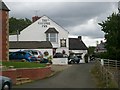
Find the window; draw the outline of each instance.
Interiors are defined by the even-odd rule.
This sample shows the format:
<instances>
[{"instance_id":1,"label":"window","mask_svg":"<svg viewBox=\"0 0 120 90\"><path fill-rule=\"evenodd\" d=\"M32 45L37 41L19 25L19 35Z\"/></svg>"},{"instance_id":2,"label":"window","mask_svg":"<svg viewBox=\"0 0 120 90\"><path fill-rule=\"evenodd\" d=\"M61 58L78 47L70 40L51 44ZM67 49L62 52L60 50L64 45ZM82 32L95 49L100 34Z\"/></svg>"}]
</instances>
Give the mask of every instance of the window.
<instances>
[{"instance_id":1,"label":"window","mask_svg":"<svg viewBox=\"0 0 120 90\"><path fill-rule=\"evenodd\" d=\"M56 33L47 33L46 36L46 40L52 42L58 42L58 34Z\"/></svg>"}]
</instances>

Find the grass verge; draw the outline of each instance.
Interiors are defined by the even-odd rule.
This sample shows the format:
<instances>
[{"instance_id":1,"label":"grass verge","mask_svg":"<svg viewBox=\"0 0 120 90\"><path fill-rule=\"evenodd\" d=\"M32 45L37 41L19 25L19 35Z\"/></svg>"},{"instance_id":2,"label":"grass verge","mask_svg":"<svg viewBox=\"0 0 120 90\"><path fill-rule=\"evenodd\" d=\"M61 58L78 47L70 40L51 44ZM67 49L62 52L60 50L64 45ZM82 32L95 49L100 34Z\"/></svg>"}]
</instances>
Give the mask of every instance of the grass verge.
<instances>
[{"instance_id":1,"label":"grass verge","mask_svg":"<svg viewBox=\"0 0 120 90\"><path fill-rule=\"evenodd\" d=\"M9 61L11 62L2 62L2 65L8 67L13 66L15 68L35 68L42 67L46 67L46 64L42 64L33 62L13 62Z\"/></svg>"},{"instance_id":2,"label":"grass verge","mask_svg":"<svg viewBox=\"0 0 120 90\"><path fill-rule=\"evenodd\" d=\"M118 88L118 86L117 86L115 81L110 78L106 81L108 82L106 84L105 76L102 76L102 74L100 70L99 66L95 65L92 69L91 72L95 80L96 84L98 88ZM103 78L104 78L104 79L103 80Z\"/></svg>"}]
</instances>

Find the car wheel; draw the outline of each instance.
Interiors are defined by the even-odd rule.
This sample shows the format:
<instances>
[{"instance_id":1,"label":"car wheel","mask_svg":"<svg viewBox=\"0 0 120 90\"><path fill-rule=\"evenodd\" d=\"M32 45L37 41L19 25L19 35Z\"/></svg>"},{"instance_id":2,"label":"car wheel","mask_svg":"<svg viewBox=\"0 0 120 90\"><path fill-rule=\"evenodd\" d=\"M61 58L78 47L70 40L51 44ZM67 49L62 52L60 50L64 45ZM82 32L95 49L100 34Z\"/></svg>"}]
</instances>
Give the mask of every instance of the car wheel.
<instances>
[{"instance_id":1,"label":"car wheel","mask_svg":"<svg viewBox=\"0 0 120 90\"><path fill-rule=\"evenodd\" d=\"M79 64L79 61L77 61L77 64Z\"/></svg>"},{"instance_id":2,"label":"car wheel","mask_svg":"<svg viewBox=\"0 0 120 90\"><path fill-rule=\"evenodd\" d=\"M68 64L71 64L69 61Z\"/></svg>"},{"instance_id":3,"label":"car wheel","mask_svg":"<svg viewBox=\"0 0 120 90\"><path fill-rule=\"evenodd\" d=\"M73 64L76 62L72 61L69 63Z\"/></svg>"},{"instance_id":4,"label":"car wheel","mask_svg":"<svg viewBox=\"0 0 120 90\"><path fill-rule=\"evenodd\" d=\"M2 88L2 90L10 90L10 86L9 83L5 83Z\"/></svg>"}]
</instances>

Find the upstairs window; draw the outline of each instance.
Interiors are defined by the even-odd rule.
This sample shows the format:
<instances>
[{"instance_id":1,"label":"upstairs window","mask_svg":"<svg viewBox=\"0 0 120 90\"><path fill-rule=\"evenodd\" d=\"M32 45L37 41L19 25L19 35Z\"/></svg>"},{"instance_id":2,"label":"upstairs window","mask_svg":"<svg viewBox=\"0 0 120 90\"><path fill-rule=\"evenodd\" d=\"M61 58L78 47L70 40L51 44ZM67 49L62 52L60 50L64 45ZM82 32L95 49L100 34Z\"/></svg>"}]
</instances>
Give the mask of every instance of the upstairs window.
<instances>
[{"instance_id":1,"label":"upstairs window","mask_svg":"<svg viewBox=\"0 0 120 90\"><path fill-rule=\"evenodd\" d=\"M52 42L58 42L58 34L56 33L47 33L46 36L46 40Z\"/></svg>"},{"instance_id":2,"label":"upstairs window","mask_svg":"<svg viewBox=\"0 0 120 90\"><path fill-rule=\"evenodd\" d=\"M54 28L50 28L45 32L46 34L46 40L52 42L58 42L58 34L59 32L53 27Z\"/></svg>"}]
</instances>

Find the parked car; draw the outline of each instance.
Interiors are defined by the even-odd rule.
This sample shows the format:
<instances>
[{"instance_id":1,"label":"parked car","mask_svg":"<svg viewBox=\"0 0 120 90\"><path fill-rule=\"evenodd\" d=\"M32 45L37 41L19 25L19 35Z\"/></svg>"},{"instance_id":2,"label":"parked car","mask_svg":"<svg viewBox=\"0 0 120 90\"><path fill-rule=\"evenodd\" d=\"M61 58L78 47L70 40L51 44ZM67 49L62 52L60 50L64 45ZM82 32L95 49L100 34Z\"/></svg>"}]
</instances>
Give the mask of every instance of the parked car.
<instances>
[{"instance_id":1,"label":"parked car","mask_svg":"<svg viewBox=\"0 0 120 90\"><path fill-rule=\"evenodd\" d=\"M95 59L95 58L94 54L92 55L90 55L90 61L96 60Z\"/></svg>"},{"instance_id":2,"label":"parked car","mask_svg":"<svg viewBox=\"0 0 120 90\"><path fill-rule=\"evenodd\" d=\"M30 53L36 57L38 61L39 60L43 60L43 55L40 51L36 50L23 50Z\"/></svg>"},{"instance_id":3,"label":"parked car","mask_svg":"<svg viewBox=\"0 0 120 90\"><path fill-rule=\"evenodd\" d=\"M67 54L63 54L64 59L65 58L68 58L68 55Z\"/></svg>"},{"instance_id":4,"label":"parked car","mask_svg":"<svg viewBox=\"0 0 120 90\"><path fill-rule=\"evenodd\" d=\"M55 58L63 58L63 54L59 52L58 53L54 53L56 54L52 57Z\"/></svg>"},{"instance_id":5,"label":"parked car","mask_svg":"<svg viewBox=\"0 0 120 90\"><path fill-rule=\"evenodd\" d=\"M68 57L68 64L70 64L79 63L81 58L79 57L81 56L71 55Z\"/></svg>"},{"instance_id":6,"label":"parked car","mask_svg":"<svg viewBox=\"0 0 120 90\"><path fill-rule=\"evenodd\" d=\"M0 76L0 90L10 90L12 86L12 80L9 78L4 76Z\"/></svg>"},{"instance_id":7,"label":"parked car","mask_svg":"<svg viewBox=\"0 0 120 90\"><path fill-rule=\"evenodd\" d=\"M21 60L25 59L25 60L30 62L35 61L38 59L30 53L29 52L21 51L16 51L18 52L14 52L10 53L9 58L11 60Z\"/></svg>"}]
</instances>

